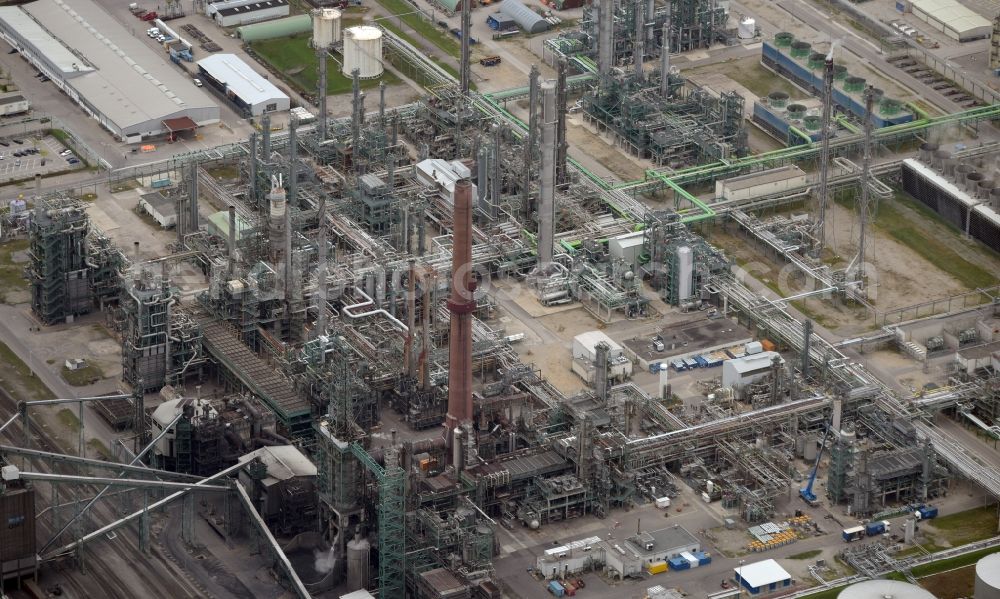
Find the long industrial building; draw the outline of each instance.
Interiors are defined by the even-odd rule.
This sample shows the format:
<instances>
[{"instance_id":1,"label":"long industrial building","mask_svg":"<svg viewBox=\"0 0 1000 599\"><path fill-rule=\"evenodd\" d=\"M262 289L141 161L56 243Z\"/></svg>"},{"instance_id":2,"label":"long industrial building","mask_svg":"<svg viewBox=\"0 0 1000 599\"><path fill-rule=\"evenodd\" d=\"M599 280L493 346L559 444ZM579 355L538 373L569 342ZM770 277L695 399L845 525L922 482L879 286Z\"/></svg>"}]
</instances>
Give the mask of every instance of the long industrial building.
<instances>
[{"instance_id":1,"label":"long industrial building","mask_svg":"<svg viewBox=\"0 0 1000 599\"><path fill-rule=\"evenodd\" d=\"M132 143L167 133L166 120L186 117L200 126L216 123L220 118L219 106L180 72L91 0L39 0L19 7L0 7L0 36L103 126L118 138Z\"/></svg>"}]
</instances>

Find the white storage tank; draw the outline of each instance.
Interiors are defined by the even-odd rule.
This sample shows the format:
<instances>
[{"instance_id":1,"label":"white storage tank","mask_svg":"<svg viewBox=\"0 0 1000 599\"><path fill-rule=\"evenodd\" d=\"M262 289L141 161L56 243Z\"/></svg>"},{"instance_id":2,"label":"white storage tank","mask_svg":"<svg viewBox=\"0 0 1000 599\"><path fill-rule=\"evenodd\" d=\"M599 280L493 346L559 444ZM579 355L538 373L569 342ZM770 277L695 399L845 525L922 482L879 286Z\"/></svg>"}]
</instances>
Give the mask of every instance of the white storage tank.
<instances>
[{"instance_id":1,"label":"white storage tank","mask_svg":"<svg viewBox=\"0 0 1000 599\"><path fill-rule=\"evenodd\" d=\"M382 33L380 29L370 26L357 26L349 28L344 31L343 63L342 74L348 77L352 77L352 72L356 67L360 73L360 78L367 79L379 77L384 71L382 60Z\"/></svg>"},{"instance_id":2,"label":"white storage tank","mask_svg":"<svg viewBox=\"0 0 1000 599\"><path fill-rule=\"evenodd\" d=\"M755 35L756 29L755 19L748 17L744 17L740 19L738 26L738 35L739 39L753 39Z\"/></svg>"},{"instance_id":3,"label":"white storage tank","mask_svg":"<svg viewBox=\"0 0 1000 599\"><path fill-rule=\"evenodd\" d=\"M838 595L838 599L935 599L935 595L916 585L905 582L879 579L866 581L854 584L847 587Z\"/></svg>"},{"instance_id":4,"label":"white storage tank","mask_svg":"<svg viewBox=\"0 0 1000 599\"><path fill-rule=\"evenodd\" d=\"M995 553L981 558L976 565L975 574L974 599L1000 599L1000 553Z\"/></svg>"},{"instance_id":5,"label":"white storage tank","mask_svg":"<svg viewBox=\"0 0 1000 599\"><path fill-rule=\"evenodd\" d=\"M678 301L682 302L689 299L692 296L693 258L692 250L686 246L681 246L676 250L678 262Z\"/></svg>"},{"instance_id":6,"label":"white storage tank","mask_svg":"<svg viewBox=\"0 0 1000 599\"><path fill-rule=\"evenodd\" d=\"M313 48L329 48L341 41L341 36L342 14L340 10L333 8L324 8L311 11L313 30Z\"/></svg>"}]
</instances>

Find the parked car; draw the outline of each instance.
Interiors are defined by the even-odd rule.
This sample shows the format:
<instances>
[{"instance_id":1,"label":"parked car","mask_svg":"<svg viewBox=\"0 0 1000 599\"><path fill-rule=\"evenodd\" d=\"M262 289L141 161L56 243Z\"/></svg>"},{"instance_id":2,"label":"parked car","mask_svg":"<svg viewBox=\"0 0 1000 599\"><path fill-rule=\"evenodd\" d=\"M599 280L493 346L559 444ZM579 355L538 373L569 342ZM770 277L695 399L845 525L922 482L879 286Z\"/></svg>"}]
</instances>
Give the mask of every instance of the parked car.
<instances>
[{"instance_id":1,"label":"parked car","mask_svg":"<svg viewBox=\"0 0 1000 599\"><path fill-rule=\"evenodd\" d=\"M203 87L203 82L199 79L194 77L193 82L196 87Z\"/></svg>"}]
</instances>

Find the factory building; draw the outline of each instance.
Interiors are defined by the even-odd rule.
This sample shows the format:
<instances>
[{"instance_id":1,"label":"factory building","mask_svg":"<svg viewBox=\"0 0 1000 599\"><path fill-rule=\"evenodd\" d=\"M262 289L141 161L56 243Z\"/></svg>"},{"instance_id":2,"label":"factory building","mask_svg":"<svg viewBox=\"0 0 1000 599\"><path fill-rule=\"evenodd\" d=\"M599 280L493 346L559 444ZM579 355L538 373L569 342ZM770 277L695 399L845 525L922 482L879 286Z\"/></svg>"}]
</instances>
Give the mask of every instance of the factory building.
<instances>
[{"instance_id":1,"label":"factory building","mask_svg":"<svg viewBox=\"0 0 1000 599\"><path fill-rule=\"evenodd\" d=\"M247 116L259 116L265 112L284 111L290 109L290 98L272 83L234 54L215 54L197 62L200 76L205 85L210 87L229 100L237 110Z\"/></svg>"},{"instance_id":2,"label":"factory building","mask_svg":"<svg viewBox=\"0 0 1000 599\"><path fill-rule=\"evenodd\" d=\"M786 571L773 559L760 562L742 565L733 569L736 583L746 589L752 596L765 595L778 592L791 585L792 581L791 575Z\"/></svg>"},{"instance_id":3,"label":"factory building","mask_svg":"<svg viewBox=\"0 0 1000 599\"><path fill-rule=\"evenodd\" d=\"M775 359L780 367L785 362L777 352L769 351L765 351L738 358L723 361L722 382L723 387L740 387L751 384L769 375L775 367Z\"/></svg>"},{"instance_id":4,"label":"factory building","mask_svg":"<svg viewBox=\"0 0 1000 599\"><path fill-rule=\"evenodd\" d=\"M239 478L259 507L260 514L269 525L283 534L290 534L308 529L316 517L316 487L317 467L299 449L291 445L266 446L239 457L239 463L249 464L247 468L240 471ZM256 470L261 464L264 471Z\"/></svg>"},{"instance_id":5,"label":"factory building","mask_svg":"<svg viewBox=\"0 0 1000 599\"><path fill-rule=\"evenodd\" d=\"M236 27L288 16L290 10L287 0L262 0L253 2L233 2L219 3L224 5L216 8L212 16L219 27Z\"/></svg>"},{"instance_id":6,"label":"factory building","mask_svg":"<svg viewBox=\"0 0 1000 599\"><path fill-rule=\"evenodd\" d=\"M96 120L119 139L133 143L168 133L165 120L187 117L197 125L202 126L218 122L220 117L219 107L187 77L166 61L165 55L156 52L91 0L39 0L15 7L0 7L0 36Z\"/></svg>"},{"instance_id":7,"label":"factory building","mask_svg":"<svg viewBox=\"0 0 1000 599\"><path fill-rule=\"evenodd\" d=\"M992 30L991 22L956 0L897 0L896 4L897 8L911 13L934 29L959 42L967 42L990 37Z\"/></svg>"},{"instance_id":8,"label":"factory building","mask_svg":"<svg viewBox=\"0 0 1000 599\"><path fill-rule=\"evenodd\" d=\"M17 92L11 92L4 94L0 94L0 116L8 116L23 113L30 110L31 104L24 96Z\"/></svg>"},{"instance_id":9,"label":"factory building","mask_svg":"<svg viewBox=\"0 0 1000 599\"><path fill-rule=\"evenodd\" d=\"M805 173L797 165L786 165L781 167L747 175L716 180L716 197L732 201L736 201L784 193L792 189L804 187L807 182Z\"/></svg>"},{"instance_id":10,"label":"factory building","mask_svg":"<svg viewBox=\"0 0 1000 599\"><path fill-rule=\"evenodd\" d=\"M622 346L600 331L591 331L575 336L573 342L573 355L572 370L589 384L595 384L599 375L598 371L600 366L594 364L598 361L599 347L603 344L603 353L606 357L607 367L606 380L612 382L621 382L631 377L632 371L632 362L625 356Z\"/></svg>"}]
</instances>

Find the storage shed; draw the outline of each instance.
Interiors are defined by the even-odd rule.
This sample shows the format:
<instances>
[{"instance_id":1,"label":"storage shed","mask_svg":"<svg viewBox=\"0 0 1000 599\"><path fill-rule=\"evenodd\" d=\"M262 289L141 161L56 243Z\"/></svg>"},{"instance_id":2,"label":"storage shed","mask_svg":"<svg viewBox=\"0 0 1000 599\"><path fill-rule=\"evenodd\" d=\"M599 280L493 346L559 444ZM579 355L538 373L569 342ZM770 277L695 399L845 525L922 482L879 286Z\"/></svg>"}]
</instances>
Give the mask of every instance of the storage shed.
<instances>
[{"instance_id":1,"label":"storage shed","mask_svg":"<svg viewBox=\"0 0 1000 599\"><path fill-rule=\"evenodd\" d=\"M217 10L213 18L220 27L231 27L289 16L289 6L287 0L263 0L255 3L238 6L233 6Z\"/></svg>"},{"instance_id":2,"label":"storage shed","mask_svg":"<svg viewBox=\"0 0 1000 599\"><path fill-rule=\"evenodd\" d=\"M502 32L517 29L518 26L516 21L509 16L501 12L497 12L489 16L486 21L487 25L493 30Z\"/></svg>"},{"instance_id":3,"label":"storage shed","mask_svg":"<svg viewBox=\"0 0 1000 599\"><path fill-rule=\"evenodd\" d=\"M528 33L539 33L547 31L551 25L545 19L536 12L524 4L519 0L503 0L500 6L500 12L505 15L513 19L521 29Z\"/></svg>"},{"instance_id":4,"label":"storage shed","mask_svg":"<svg viewBox=\"0 0 1000 599\"><path fill-rule=\"evenodd\" d=\"M245 114L256 116L269 112L289 110L290 98L269 81L234 54L216 54L198 61L199 74L205 84L212 87L227 98Z\"/></svg>"},{"instance_id":5,"label":"storage shed","mask_svg":"<svg viewBox=\"0 0 1000 599\"><path fill-rule=\"evenodd\" d=\"M740 566L733 569L734 573L734 579L737 585L747 589L751 595L757 595L773 593L791 585L791 575L786 571L773 559Z\"/></svg>"},{"instance_id":6,"label":"storage shed","mask_svg":"<svg viewBox=\"0 0 1000 599\"><path fill-rule=\"evenodd\" d=\"M933 28L960 42L964 42L988 38L992 31L992 25L990 21L968 8L957 0L910 0L909 6L913 15L924 21Z\"/></svg>"},{"instance_id":7,"label":"storage shed","mask_svg":"<svg viewBox=\"0 0 1000 599\"><path fill-rule=\"evenodd\" d=\"M24 96L17 92L14 92L0 95L0 116L7 116L27 112L30 108L30 102Z\"/></svg>"}]
</instances>

